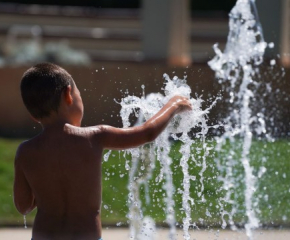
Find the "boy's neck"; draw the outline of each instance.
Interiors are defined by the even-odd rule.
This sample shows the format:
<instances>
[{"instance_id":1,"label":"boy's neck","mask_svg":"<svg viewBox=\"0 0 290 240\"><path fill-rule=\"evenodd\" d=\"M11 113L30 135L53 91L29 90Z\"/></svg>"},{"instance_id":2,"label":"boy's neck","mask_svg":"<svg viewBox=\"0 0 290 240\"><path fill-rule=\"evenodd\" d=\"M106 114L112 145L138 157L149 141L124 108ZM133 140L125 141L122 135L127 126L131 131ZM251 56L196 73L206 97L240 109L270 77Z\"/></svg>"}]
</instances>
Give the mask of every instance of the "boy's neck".
<instances>
[{"instance_id":1,"label":"boy's neck","mask_svg":"<svg viewBox=\"0 0 290 240\"><path fill-rule=\"evenodd\" d=\"M62 127L66 124L69 124L75 126L80 126L80 123L77 123L73 122L73 120L67 117L63 116L59 116L59 114L55 113L54 113L47 117L40 120L40 124L42 125L43 129L53 128L57 128Z\"/></svg>"}]
</instances>

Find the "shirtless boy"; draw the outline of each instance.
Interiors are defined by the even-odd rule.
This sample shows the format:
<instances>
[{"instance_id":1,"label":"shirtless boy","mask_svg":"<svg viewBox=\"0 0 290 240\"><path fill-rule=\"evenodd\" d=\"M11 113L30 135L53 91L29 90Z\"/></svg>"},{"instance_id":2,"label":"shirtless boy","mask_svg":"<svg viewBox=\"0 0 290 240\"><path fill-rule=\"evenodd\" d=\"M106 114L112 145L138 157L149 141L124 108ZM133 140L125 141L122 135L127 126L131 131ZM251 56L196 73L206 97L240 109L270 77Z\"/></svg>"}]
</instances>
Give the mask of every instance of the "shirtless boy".
<instances>
[{"instance_id":1,"label":"shirtless boy","mask_svg":"<svg viewBox=\"0 0 290 240\"><path fill-rule=\"evenodd\" d=\"M101 221L100 217L102 184L101 179L101 166L103 149L124 149L136 147L154 140L163 130L175 114L191 109L191 105L187 98L175 96L154 116L141 126L124 129L103 125L91 127L80 127L83 115L83 105L79 90L70 75L63 69L56 65L48 63L41 63L27 70L24 74L21 84L21 91L23 102L34 119L42 125L43 129L41 133L32 139L24 142L18 148L15 159L14 201L16 207L21 214L26 215L36 207L37 211L32 234L34 240L64 240L69 239L96 240L101 239Z\"/></svg>"}]
</instances>

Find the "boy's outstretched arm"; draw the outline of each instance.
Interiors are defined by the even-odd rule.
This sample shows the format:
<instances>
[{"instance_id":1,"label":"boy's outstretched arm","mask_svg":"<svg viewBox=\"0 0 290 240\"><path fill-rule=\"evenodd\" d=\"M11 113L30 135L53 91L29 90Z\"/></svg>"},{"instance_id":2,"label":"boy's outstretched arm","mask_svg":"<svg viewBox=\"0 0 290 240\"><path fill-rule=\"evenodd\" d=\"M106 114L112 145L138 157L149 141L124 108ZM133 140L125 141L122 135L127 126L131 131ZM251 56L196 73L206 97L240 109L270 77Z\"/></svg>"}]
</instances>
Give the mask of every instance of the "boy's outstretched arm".
<instances>
[{"instance_id":1,"label":"boy's outstretched arm","mask_svg":"<svg viewBox=\"0 0 290 240\"><path fill-rule=\"evenodd\" d=\"M35 198L29 185L22 169L21 164L21 145L20 145L16 154L14 166L15 170L13 193L14 197L14 203L17 209L21 214L25 215L32 211L36 206L35 199Z\"/></svg>"},{"instance_id":2,"label":"boy's outstretched arm","mask_svg":"<svg viewBox=\"0 0 290 240\"><path fill-rule=\"evenodd\" d=\"M190 101L186 97L176 96L171 98L167 104L156 114L142 125L140 126L128 128L117 128L109 126L104 125L98 126L98 129L94 135L95 140L106 149L124 149L136 147L149 142L153 141L165 128L174 115L184 111L192 109Z\"/></svg>"}]
</instances>

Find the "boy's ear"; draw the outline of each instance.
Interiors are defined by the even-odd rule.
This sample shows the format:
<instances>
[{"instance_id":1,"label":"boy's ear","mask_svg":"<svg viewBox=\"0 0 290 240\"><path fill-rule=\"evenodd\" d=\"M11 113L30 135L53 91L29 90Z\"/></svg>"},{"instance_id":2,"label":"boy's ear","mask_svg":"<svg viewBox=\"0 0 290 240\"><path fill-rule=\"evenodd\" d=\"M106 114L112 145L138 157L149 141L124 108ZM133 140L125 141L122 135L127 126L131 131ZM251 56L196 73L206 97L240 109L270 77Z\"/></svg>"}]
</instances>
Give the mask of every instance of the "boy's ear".
<instances>
[{"instance_id":1,"label":"boy's ear","mask_svg":"<svg viewBox=\"0 0 290 240\"><path fill-rule=\"evenodd\" d=\"M65 102L69 105L71 105L73 102L72 93L72 89L70 85L69 84L63 92L63 97Z\"/></svg>"}]
</instances>

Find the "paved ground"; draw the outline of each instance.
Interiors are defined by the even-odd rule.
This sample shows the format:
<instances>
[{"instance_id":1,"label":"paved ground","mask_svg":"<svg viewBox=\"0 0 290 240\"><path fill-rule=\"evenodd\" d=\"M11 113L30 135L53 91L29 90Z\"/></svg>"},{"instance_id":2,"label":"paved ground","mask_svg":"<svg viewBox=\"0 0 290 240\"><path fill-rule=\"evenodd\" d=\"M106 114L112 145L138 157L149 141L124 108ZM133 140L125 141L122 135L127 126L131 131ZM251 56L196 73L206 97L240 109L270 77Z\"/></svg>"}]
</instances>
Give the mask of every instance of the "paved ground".
<instances>
[{"instance_id":1,"label":"paved ground","mask_svg":"<svg viewBox=\"0 0 290 240\"><path fill-rule=\"evenodd\" d=\"M244 232L239 232L211 230L202 230L198 231L191 231L191 240L248 240ZM7 240L26 240L31 238L31 229L17 228L0 228L0 239ZM288 230L264 230L256 231L254 235L254 240L290 240L290 229ZM111 228L103 230L103 240L128 240L129 230L120 228ZM158 229L156 235L154 239L157 240L161 239L162 240L168 239L168 230L164 229ZM182 231L177 231L177 240L183 240Z\"/></svg>"}]
</instances>

